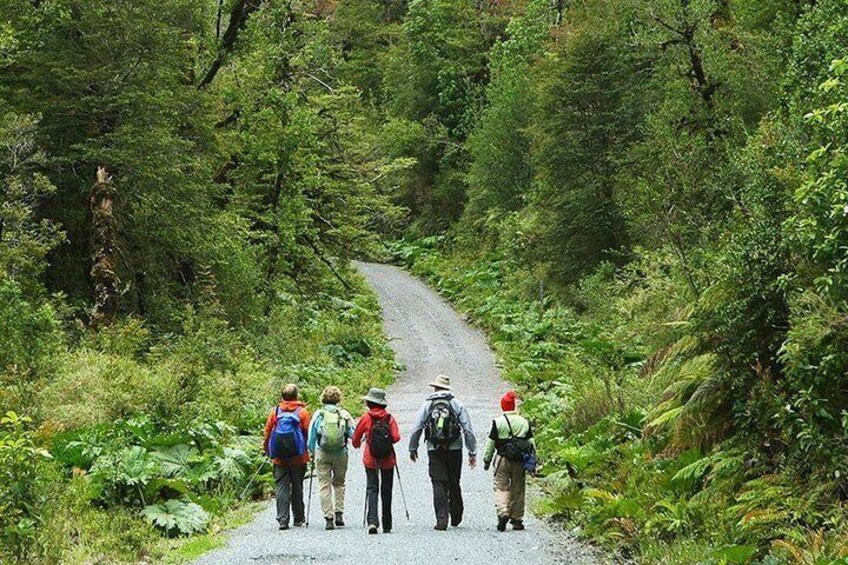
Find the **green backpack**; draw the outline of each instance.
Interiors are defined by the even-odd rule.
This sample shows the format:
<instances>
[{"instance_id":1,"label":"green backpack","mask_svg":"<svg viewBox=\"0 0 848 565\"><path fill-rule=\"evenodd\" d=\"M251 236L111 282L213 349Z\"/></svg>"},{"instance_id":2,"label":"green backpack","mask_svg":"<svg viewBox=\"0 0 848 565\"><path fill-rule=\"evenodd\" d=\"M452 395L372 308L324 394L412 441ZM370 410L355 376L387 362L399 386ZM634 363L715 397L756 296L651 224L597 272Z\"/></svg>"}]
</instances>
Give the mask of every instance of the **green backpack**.
<instances>
[{"instance_id":1,"label":"green backpack","mask_svg":"<svg viewBox=\"0 0 848 565\"><path fill-rule=\"evenodd\" d=\"M324 410L322 413L322 420L319 432L319 445L322 450L330 452L340 452L345 448L347 436L347 420L342 417L339 411L334 411Z\"/></svg>"}]
</instances>

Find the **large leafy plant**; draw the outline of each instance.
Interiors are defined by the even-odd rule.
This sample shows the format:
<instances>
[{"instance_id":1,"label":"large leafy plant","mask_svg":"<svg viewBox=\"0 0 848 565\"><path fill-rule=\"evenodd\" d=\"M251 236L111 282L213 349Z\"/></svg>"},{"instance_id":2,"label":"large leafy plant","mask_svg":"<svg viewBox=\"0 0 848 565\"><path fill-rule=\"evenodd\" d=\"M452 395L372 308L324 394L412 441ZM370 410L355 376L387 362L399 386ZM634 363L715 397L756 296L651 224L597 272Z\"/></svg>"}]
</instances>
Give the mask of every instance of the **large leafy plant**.
<instances>
[{"instance_id":1,"label":"large leafy plant","mask_svg":"<svg viewBox=\"0 0 848 565\"><path fill-rule=\"evenodd\" d=\"M202 507L195 503L187 501L172 499L160 504L148 505L143 509L142 514L146 520L169 534L182 534L187 535L204 531L209 522L209 515Z\"/></svg>"}]
</instances>

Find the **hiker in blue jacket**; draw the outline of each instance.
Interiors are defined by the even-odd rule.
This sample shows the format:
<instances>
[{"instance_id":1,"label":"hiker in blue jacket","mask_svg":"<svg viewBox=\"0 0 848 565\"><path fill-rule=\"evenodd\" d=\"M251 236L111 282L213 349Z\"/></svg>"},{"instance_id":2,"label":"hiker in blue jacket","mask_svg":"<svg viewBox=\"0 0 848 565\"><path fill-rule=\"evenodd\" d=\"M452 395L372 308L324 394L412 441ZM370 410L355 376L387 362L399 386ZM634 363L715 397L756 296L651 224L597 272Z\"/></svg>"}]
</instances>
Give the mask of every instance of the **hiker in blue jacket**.
<instances>
[{"instance_id":1,"label":"hiker in blue jacket","mask_svg":"<svg viewBox=\"0 0 848 565\"><path fill-rule=\"evenodd\" d=\"M469 415L463 403L454 397L451 391L451 379L445 375L439 375L434 382L430 383L434 391L426 400L419 410L409 444L410 457L413 462L417 461L420 438L423 431L427 445L429 464L429 473L433 487L433 494L436 519L435 531L443 531L447 529L448 517L453 527L458 527L462 520L464 508L460 484L463 459L462 454L463 440L469 452L469 468L476 467L476 440Z\"/></svg>"},{"instance_id":2,"label":"hiker in blue jacket","mask_svg":"<svg viewBox=\"0 0 848 565\"><path fill-rule=\"evenodd\" d=\"M310 414L303 402L298 399L298 387L294 384L286 384L282 391L282 401L271 410L267 420L264 435L264 452L274 461L273 474L276 485L277 520L280 530L289 530L290 515L294 513L294 524L297 528L306 524L303 485L310 457L307 449L306 442L310 425Z\"/></svg>"}]
</instances>

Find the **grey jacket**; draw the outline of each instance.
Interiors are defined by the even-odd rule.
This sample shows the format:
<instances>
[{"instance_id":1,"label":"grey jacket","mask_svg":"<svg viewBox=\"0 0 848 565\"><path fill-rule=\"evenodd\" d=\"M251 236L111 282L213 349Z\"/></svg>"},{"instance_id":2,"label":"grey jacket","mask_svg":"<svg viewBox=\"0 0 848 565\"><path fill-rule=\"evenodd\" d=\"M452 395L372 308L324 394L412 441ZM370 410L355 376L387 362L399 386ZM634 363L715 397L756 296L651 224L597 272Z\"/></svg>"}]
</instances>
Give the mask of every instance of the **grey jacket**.
<instances>
[{"instance_id":1,"label":"grey jacket","mask_svg":"<svg viewBox=\"0 0 848 565\"><path fill-rule=\"evenodd\" d=\"M463 446L463 437L470 456L476 456L476 440L469 415L463 403L455 398L450 391L441 391L429 395L421 407L416 418L416 424L410 438L409 450L412 454L417 452L422 434L426 428L428 415L432 401L441 398L449 399L453 408L457 415L462 432L461 436L449 446L449 450L461 450ZM427 440L427 451L434 451L437 447Z\"/></svg>"}]
</instances>

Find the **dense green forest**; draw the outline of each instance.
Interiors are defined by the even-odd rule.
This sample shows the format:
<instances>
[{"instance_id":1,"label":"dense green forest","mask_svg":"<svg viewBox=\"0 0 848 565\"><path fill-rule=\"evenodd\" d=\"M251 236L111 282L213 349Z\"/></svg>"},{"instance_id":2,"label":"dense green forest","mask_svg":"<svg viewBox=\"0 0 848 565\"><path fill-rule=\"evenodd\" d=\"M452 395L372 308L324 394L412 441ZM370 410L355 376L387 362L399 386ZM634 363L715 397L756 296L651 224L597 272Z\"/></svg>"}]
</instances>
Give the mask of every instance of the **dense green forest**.
<instances>
[{"instance_id":1,"label":"dense green forest","mask_svg":"<svg viewBox=\"0 0 848 565\"><path fill-rule=\"evenodd\" d=\"M110 563L168 559L168 537L219 529L230 522L237 501L267 491L269 469L245 491L263 457L257 435L284 382L298 381L308 401L315 402L321 387L335 383L355 392L390 379L394 362L382 336L377 301L348 265L348 258L385 252L379 238L404 217L380 182L409 163L376 153L376 132L366 123L366 104L357 89L331 76L342 56L322 7L271 2L195 0L3 0L0 4L0 362L0 408L0 563ZM213 542L201 540L186 548L187 556Z\"/></svg>"},{"instance_id":2,"label":"dense green forest","mask_svg":"<svg viewBox=\"0 0 848 565\"><path fill-rule=\"evenodd\" d=\"M0 0L0 414L0 561L39 563L179 561L215 542L211 533L232 522L241 498L261 497L267 477L246 488L261 458L255 438L268 403L284 381L297 380L312 401L319 386L335 382L352 391L390 379L394 363L380 330L377 303L348 260L394 256L430 281L486 330L537 427L544 470L542 511L625 557L644 563L848 563L848 106L848 2L840 0L323 0Z\"/></svg>"},{"instance_id":3,"label":"dense green forest","mask_svg":"<svg viewBox=\"0 0 848 565\"><path fill-rule=\"evenodd\" d=\"M848 3L838 0L611 0L499 2L488 5L430 0L411 2L396 43L386 52L382 88L388 132L404 131L398 154L417 157L416 167L407 170L396 198L412 211L412 224L396 255L436 285L487 330L511 377L529 398L524 407L537 423L546 469L544 510L639 563L848 563L846 509L848 447L846 233L848 226Z\"/></svg>"}]
</instances>

